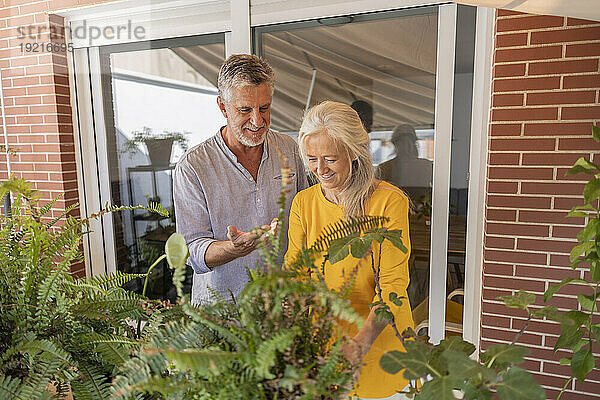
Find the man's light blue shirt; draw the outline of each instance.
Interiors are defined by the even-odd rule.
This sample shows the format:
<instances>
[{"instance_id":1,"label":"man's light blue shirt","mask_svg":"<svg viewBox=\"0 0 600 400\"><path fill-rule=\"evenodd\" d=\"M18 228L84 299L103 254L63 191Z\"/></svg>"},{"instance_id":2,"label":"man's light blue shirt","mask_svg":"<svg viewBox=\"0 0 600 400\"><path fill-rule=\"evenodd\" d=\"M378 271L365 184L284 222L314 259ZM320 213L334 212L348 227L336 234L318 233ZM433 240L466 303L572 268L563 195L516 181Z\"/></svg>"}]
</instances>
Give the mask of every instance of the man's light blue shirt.
<instances>
[{"instance_id":1,"label":"man's light blue shirt","mask_svg":"<svg viewBox=\"0 0 600 400\"><path fill-rule=\"evenodd\" d=\"M270 224L271 220L278 216L282 177L278 148L287 159L287 163L291 170L290 192L286 194L284 221L287 226L291 202L297 192L307 187L306 175L296 142L289 136L269 131L265 138L262 157L256 181L238 161L234 154L226 145L221 132L189 150L178 163L175 169L173 186L177 231L184 236L190 252L188 262L194 269L192 292L192 302L196 304L213 300L209 286L228 300L232 294L237 298L247 282L246 267L254 270L259 259L258 251L211 269L205 264L205 254L208 247L213 241L227 240L227 225L233 225L242 231L249 231L258 226ZM284 252L287 247L287 229L286 225L284 241Z\"/></svg>"}]
</instances>

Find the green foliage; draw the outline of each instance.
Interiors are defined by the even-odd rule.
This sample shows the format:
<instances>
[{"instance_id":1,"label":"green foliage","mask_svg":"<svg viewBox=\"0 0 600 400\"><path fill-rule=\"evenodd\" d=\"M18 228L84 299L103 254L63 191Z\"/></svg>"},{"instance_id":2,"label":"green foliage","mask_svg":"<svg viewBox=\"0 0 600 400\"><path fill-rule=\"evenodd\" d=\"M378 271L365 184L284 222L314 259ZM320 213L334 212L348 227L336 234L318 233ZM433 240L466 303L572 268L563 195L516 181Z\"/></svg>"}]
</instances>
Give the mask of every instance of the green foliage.
<instances>
[{"instance_id":1,"label":"green foliage","mask_svg":"<svg viewBox=\"0 0 600 400\"><path fill-rule=\"evenodd\" d=\"M148 314L145 310L151 303L139 296L125 291L119 286L132 279L146 276L117 273L85 279L75 279L68 274L72 263L82 260L81 240L88 228L89 219L80 220L71 216L70 212L77 204L70 205L59 217L50 218L48 215L57 198L40 206L39 194L25 180L13 178L0 184L0 194L11 192L16 198L9 216L0 216L0 352L0 398L28 399L61 397L71 388L77 399L97 399L108 398L110 383L118 367L128 359L131 351L139 346L139 332L127 323ZM124 209L145 208L152 212L166 212L158 204L148 207L122 207L108 206L93 217ZM50 381L57 388L55 395L46 390ZM64 216L64 225L56 224Z\"/></svg>"},{"instance_id":2,"label":"green foliage","mask_svg":"<svg viewBox=\"0 0 600 400\"><path fill-rule=\"evenodd\" d=\"M384 371L393 374L403 371L403 377L411 381L422 379L426 380L420 389L413 386L411 390L417 400L456 399L455 391L462 393L464 399L491 399L495 390L502 399L545 399L544 390L533 379L529 373L512 365L523 362L523 356L527 353L527 349L513 345L502 344L491 346L480 356L481 362L477 362L469 357L474 351L476 347L457 336L451 336L434 346L428 343L424 343L422 338L404 334L410 341L405 342L406 352L393 351L384 354L379 363Z\"/></svg>"},{"instance_id":3,"label":"green foliage","mask_svg":"<svg viewBox=\"0 0 600 400\"><path fill-rule=\"evenodd\" d=\"M596 360L593 353L594 344L600 344L600 325L592 323L598 318L598 302L600 295L600 214L599 206L600 196L600 166L581 156L566 174L587 174L589 179L583 190L584 205L573 207L568 216L586 219L586 224L577 236L578 244L571 249L570 260L572 269L582 268L589 269L589 273L582 274L585 278L567 278L556 284L550 286L544 294L544 302L548 301L566 285L576 285L580 293L576 295L580 309L562 313L552 306L547 306L540 309L530 307L536 296L522 291L516 296L501 296L506 304L512 307L517 306L528 311L528 322L533 318L545 318L560 323L561 333L553 350L565 349L571 352L573 356L561 358L560 365L570 365L572 377L568 380L558 397L565 391L568 384L575 378L582 382L595 368ZM600 127L593 126L592 136L596 142L600 142ZM515 372L514 380L518 386L523 380L519 372ZM501 390L514 390L505 388ZM500 387L497 392L501 394Z\"/></svg>"}]
</instances>

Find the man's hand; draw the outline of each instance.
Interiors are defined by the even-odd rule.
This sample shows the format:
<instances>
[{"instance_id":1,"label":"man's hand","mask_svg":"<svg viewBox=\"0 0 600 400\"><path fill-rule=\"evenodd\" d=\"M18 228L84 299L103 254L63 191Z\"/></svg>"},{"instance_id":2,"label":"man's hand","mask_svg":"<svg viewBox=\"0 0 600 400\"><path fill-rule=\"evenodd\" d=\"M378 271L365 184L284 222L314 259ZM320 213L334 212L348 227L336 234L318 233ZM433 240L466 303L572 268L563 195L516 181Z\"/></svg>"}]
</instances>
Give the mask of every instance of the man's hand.
<instances>
[{"instance_id":1,"label":"man's hand","mask_svg":"<svg viewBox=\"0 0 600 400\"><path fill-rule=\"evenodd\" d=\"M227 227L227 241L217 241L210 244L205 254L205 263L211 268L227 263L237 258L246 256L256 249L259 243L267 240L267 234L275 234L277 225L278 219L274 218L269 225L262 225L259 229L255 229L249 232L245 232L232 225Z\"/></svg>"}]
</instances>

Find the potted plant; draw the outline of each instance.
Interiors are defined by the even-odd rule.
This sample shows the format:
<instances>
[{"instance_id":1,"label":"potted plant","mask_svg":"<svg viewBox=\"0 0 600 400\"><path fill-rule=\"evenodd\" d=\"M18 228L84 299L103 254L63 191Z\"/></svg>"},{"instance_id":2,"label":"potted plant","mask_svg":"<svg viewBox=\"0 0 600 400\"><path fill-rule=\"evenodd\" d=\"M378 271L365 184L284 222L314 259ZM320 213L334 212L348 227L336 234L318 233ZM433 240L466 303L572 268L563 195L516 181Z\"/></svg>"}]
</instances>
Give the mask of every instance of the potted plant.
<instances>
[{"instance_id":1,"label":"potted plant","mask_svg":"<svg viewBox=\"0 0 600 400\"><path fill-rule=\"evenodd\" d=\"M148 127L143 127L141 131L132 131L133 137L125 142L122 152L135 153L138 149L138 143L144 143L147 149L151 164L155 166L166 166L170 164L171 155L173 144L177 144L182 150L186 151L188 147L188 140L185 135L189 132L175 132L165 131L162 133L154 133L152 129Z\"/></svg>"}]
</instances>

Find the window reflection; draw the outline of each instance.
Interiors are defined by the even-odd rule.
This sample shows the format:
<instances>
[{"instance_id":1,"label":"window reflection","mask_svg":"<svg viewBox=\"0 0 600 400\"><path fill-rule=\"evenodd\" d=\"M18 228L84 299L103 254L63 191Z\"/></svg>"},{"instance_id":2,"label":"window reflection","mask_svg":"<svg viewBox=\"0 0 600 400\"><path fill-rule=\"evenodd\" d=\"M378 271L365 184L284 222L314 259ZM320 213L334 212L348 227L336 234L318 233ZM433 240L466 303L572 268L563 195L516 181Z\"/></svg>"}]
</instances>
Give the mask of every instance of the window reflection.
<instances>
[{"instance_id":1,"label":"window reflection","mask_svg":"<svg viewBox=\"0 0 600 400\"><path fill-rule=\"evenodd\" d=\"M105 102L109 167L113 202L117 204L144 204L158 202L171 213L165 218L139 211L123 212L113 217L117 270L132 273L145 273L153 262L163 253L166 240L175 230L172 191L172 175L174 166L186 149L200 143L213 135L225 122L216 105L216 82L218 70L224 59L223 35L219 36L202 44L183 46L191 38L173 39L163 45L164 41L136 45L114 46L103 52L104 72L103 83L105 95L110 101ZM175 293L169 268L164 262L152 271L146 294L150 297L175 300ZM139 279L126 284L128 289L141 293L143 282ZM188 274L187 285L192 274Z\"/></svg>"}]
</instances>

